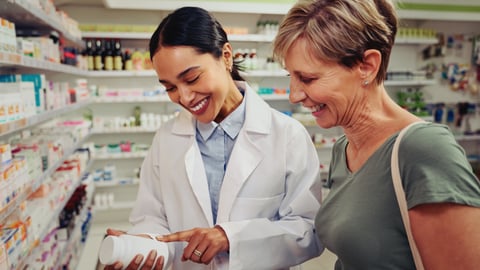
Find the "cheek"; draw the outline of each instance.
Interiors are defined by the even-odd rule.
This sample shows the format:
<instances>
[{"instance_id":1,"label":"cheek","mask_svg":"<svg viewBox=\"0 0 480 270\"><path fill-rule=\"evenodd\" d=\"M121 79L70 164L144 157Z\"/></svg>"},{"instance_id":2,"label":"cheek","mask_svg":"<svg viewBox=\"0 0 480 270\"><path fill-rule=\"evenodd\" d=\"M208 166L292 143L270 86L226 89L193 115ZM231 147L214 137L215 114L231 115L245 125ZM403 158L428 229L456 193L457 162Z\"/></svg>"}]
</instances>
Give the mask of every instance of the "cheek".
<instances>
[{"instance_id":1,"label":"cheek","mask_svg":"<svg viewBox=\"0 0 480 270\"><path fill-rule=\"evenodd\" d=\"M172 102L175 103L179 104L179 96L177 92L178 91L169 91L171 92L167 92L167 94Z\"/></svg>"}]
</instances>

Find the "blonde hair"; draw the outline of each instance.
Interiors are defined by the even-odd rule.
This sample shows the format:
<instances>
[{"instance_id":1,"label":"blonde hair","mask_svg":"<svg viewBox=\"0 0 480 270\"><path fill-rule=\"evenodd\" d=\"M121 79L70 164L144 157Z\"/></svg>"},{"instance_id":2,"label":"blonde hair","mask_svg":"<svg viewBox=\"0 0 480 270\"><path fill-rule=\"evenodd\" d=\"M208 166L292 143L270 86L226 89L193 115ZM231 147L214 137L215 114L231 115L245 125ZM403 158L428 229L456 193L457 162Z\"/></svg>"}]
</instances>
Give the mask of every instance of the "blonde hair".
<instances>
[{"instance_id":1,"label":"blonde hair","mask_svg":"<svg viewBox=\"0 0 480 270\"><path fill-rule=\"evenodd\" d=\"M385 79L390 55L397 29L397 18L393 4L388 0L300 0L291 8L281 24L273 45L274 57L282 63L289 49L297 39L305 39L309 47L309 53L319 60L335 62L348 68L352 68L363 61L364 52L369 49L374 49L380 51L382 58L382 62L375 80L380 84Z\"/></svg>"}]
</instances>

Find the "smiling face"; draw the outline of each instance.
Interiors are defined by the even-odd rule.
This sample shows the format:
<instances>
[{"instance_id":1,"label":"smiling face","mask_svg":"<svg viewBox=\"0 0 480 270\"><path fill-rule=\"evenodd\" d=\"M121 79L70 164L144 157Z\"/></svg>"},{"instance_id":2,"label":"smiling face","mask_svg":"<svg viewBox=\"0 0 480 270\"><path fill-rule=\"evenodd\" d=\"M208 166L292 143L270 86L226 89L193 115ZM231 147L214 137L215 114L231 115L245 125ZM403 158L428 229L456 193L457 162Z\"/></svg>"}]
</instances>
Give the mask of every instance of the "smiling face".
<instances>
[{"instance_id":1,"label":"smiling face","mask_svg":"<svg viewBox=\"0 0 480 270\"><path fill-rule=\"evenodd\" d=\"M335 126L344 126L349 124L355 116L355 111L362 108L364 98L360 83L362 78L360 68L355 68L349 69L336 63L322 61L314 57L309 53L310 49L304 39L300 38L292 44L285 56L285 67L290 75L290 101L293 103L301 103L304 107L309 108L316 119L317 124L323 128L329 128Z\"/></svg>"},{"instance_id":2,"label":"smiling face","mask_svg":"<svg viewBox=\"0 0 480 270\"><path fill-rule=\"evenodd\" d=\"M192 47L186 46L175 46L161 47L153 56L152 61L160 82L165 86L170 99L185 108L199 121L205 123L213 121L220 122L240 104L243 97L236 87L232 78L228 70L231 64L231 47L227 43L224 47L223 55L218 59L207 53L201 54Z\"/></svg>"}]
</instances>

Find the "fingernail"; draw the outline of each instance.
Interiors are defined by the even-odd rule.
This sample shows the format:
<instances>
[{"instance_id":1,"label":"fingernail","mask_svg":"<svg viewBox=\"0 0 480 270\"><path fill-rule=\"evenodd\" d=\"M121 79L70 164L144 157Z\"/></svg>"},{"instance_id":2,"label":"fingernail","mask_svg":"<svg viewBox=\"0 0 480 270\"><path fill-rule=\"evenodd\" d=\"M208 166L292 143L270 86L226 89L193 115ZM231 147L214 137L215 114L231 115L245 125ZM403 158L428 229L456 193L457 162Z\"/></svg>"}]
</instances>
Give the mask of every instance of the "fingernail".
<instances>
[{"instance_id":1,"label":"fingernail","mask_svg":"<svg viewBox=\"0 0 480 270\"><path fill-rule=\"evenodd\" d=\"M117 263L114 265L114 269L117 270L121 270L122 268L122 264L121 263Z\"/></svg>"},{"instance_id":2,"label":"fingernail","mask_svg":"<svg viewBox=\"0 0 480 270\"><path fill-rule=\"evenodd\" d=\"M143 258L143 256L141 255L137 255L135 259L135 263L138 264L140 264L142 262Z\"/></svg>"},{"instance_id":3,"label":"fingernail","mask_svg":"<svg viewBox=\"0 0 480 270\"><path fill-rule=\"evenodd\" d=\"M155 252L154 250L152 253L151 251L149 258L154 260L156 258L157 254L156 250Z\"/></svg>"}]
</instances>

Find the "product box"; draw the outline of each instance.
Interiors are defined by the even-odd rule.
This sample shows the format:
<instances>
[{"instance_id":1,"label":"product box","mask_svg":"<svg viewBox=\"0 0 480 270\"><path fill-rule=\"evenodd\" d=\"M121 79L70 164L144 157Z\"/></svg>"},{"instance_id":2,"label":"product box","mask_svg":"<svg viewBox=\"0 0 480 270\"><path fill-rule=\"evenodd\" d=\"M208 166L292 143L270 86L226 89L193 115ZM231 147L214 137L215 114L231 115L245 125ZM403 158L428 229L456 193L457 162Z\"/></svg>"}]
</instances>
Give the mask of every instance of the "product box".
<instances>
[{"instance_id":1,"label":"product box","mask_svg":"<svg viewBox=\"0 0 480 270\"><path fill-rule=\"evenodd\" d=\"M45 94L47 86L47 82L44 74L0 74L0 82L33 82L34 86L35 106L36 113L40 113L45 111L45 105L46 101L45 98Z\"/></svg>"}]
</instances>

